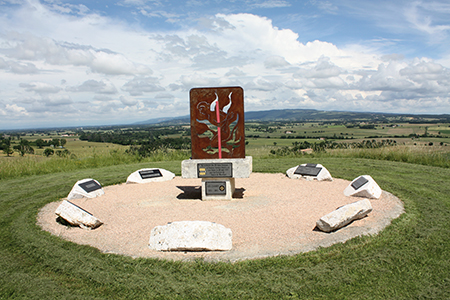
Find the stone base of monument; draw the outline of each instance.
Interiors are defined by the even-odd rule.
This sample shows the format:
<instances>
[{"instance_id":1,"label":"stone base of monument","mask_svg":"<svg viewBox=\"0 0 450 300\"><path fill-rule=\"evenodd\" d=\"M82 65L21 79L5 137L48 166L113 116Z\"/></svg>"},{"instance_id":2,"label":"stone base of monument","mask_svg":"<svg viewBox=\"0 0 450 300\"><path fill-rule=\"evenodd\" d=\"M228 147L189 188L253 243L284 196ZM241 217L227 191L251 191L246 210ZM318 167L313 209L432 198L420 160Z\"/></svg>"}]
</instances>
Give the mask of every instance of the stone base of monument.
<instances>
[{"instance_id":1,"label":"stone base of monument","mask_svg":"<svg viewBox=\"0 0 450 300\"><path fill-rule=\"evenodd\" d=\"M231 200L235 189L235 178L202 178L202 200Z\"/></svg>"},{"instance_id":2,"label":"stone base of monument","mask_svg":"<svg viewBox=\"0 0 450 300\"><path fill-rule=\"evenodd\" d=\"M242 159L238 158L214 159L192 159L182 161L182 178L202 178L202 200L231 200L235 189L235 178L248 178L252 171L252 156L248 156Z\"/></svg>"}]
</instances>

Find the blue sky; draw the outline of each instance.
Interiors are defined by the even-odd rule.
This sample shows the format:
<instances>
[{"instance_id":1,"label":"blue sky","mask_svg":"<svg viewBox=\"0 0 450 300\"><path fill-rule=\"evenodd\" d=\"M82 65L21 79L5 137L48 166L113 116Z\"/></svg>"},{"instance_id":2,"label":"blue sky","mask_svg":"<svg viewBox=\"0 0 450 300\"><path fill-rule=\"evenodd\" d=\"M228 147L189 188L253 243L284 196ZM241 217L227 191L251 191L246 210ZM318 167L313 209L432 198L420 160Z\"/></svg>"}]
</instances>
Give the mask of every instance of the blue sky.
<instances>
[{"instance_id":1,"label":"blue sky","mask_svg":"<svg viewBox=\"0 0 450 300\"><path fill-rule=\"evenodd\" d=\"M450 114L450 4L447 0L427 1L317 0L299 1L277 0L204 1L122 0L118 1L0 0L0 129L125 124L160 117L184 116L189 113L189 90L194 87L221 86L243 86L246 111L291 108L408 113Z\"/></svg>"}]
</instances>

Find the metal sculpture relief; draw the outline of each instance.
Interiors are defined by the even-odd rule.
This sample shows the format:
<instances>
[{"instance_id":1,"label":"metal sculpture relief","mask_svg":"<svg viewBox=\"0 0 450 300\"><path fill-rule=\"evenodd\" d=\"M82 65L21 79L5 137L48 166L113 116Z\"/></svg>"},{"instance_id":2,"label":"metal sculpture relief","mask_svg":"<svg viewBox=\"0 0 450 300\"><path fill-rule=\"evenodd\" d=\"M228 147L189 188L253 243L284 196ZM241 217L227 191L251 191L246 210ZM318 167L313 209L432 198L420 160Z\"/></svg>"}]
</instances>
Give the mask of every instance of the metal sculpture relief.
<instances>
[{"instance_id":1,"label":"metal sculpture relief","mask_svg":"<svg viewBox=\"0 0 450 300\"><path fill-rule=\"evenodd\" d=\"M244 122L243 89L240 87L222 87L218 88L191 88L190 95L191 130L192 158L195 159L228 158L245 158L245 141Z\"/></svg>"}]
</instances>

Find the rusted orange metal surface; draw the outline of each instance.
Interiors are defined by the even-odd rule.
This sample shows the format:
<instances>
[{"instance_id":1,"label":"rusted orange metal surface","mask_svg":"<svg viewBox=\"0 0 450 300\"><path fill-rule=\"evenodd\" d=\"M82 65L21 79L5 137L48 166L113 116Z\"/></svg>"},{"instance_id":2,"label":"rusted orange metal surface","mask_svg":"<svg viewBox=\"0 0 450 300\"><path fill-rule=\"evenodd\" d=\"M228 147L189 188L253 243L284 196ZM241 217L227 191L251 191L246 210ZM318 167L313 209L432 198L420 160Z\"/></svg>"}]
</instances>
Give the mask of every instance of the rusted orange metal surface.
<instances>
[{"instance_id":1,"label":"rusted orange metal surface","mask_svg":"<svg viewBox=\"0 0 450 300\"><path fill-rule=\"evenodd\" d=\"M191 141L192 145L192 159L199 159L224 158L245 158L244 106L243 103L244 96L242 87L217 87L215 88L194 88L190 90ZM222 150L219 152L219 145Z\"/></svg>"}]
</instances>

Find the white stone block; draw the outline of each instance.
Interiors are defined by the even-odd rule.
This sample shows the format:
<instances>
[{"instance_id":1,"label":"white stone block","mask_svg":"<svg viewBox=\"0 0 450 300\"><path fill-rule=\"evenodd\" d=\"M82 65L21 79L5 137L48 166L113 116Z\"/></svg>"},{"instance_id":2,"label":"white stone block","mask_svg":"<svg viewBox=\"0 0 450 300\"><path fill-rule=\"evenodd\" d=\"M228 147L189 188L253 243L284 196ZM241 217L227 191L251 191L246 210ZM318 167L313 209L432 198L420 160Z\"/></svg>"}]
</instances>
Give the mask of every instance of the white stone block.
<instances>
[{"instance_id":1,"label":"white stone block","mask_svg":"<svg viewBox=\"0 0 450 300\"><path fill-rule=\"evenodd\" d=\"M69 200L81 198L85 197L88 198L94 198L100 196L104 194L104 192L99 182L93 179L89 178L88 178L76 182L69 194L67 198Z\"/></svg>"},{"instance_id":2,"label":"white stone block","mask_svg":"<svg viewBox=\"0 0 450 300\"><path fill-rule=\"evenodd\" d=\"M363 175L356 178L345 188L344 193L345 196L352 196L363 197L367 198L376 199L380 198L382 191L378 184L374 180L370 175Z\"/></svg>"},{"instance_id":3,"label":"white stone block","mask_svg":"<svg viewBox=\"0 0 450 300\"><path fill-rule=\"evenodd\" d=\"M212 159L191 159L182 161L182 178L200 178L198 172L198 163L204 164L227 163L232 163L232 178L248 178L252 172L252 156L248 156L244 158L234 158ZM224 177L223 175L219 177Z\"/></svg>"},{"instance_id":4,"label":"white stone block","mask_svg":"<svg viewBox=\"0 0 450 300\"><path fill-rule=\"evenodd\" d=\"M136 171L129 175L127 179L126 183L138 183L159 182L171 180L175 177L175 174L167 170L158 168L145 168Z\"/></svg>"},{"instance_id":5,"label":"white stone block","mask_svg":"<svg viewBox=\"0 0 450 300\"><path fill-rule=\"evenodd\" d=\"M301 164L287 170L286 173L287 176L292 179L298 179L303 178L307 180L313 180L315 179L319 181L333 181L333 179L330 173L329 172L323 165L319 164ZM307 174L298 174L295 172L299 169L299 173L303 173L302 171Z\"/></svg>"},{"instance_id":6,"label":"white stone block","mask_svg":"<svg viewBox=\"0 0 450 300\"><path fill-rule=\"evenodd\" d=\"M232 197L235 190L235 178L202 178L202 185L201 189L202 193L202 201L215 200L232 200ZM220 191L223 191L223 193L217 193L218 187ZM213 191L212 193L209 191ZM215 189L216 193L214 193ZM212 186L213 188L209 187Z\"/></svg>"},{"instance_id":7,"label":"white stone block","mask_svg":"<svg viewBox=\"0 0 450 300\"><path fill-rule=\"evenodd\" d=\"M370 202L367 198L359 201L343 206L319 219L316 223L316 226L321 230L325 232L330 232L336 230L345 226L355 220L360 219L364 217L373 210Z\"/></svg>"},{"instance_id":8,"label":"white stone block","mask_svg":"<svg viewBox=\"0 0 450 300\"><path fill-rule=\"evenodd\" d=\"M64 200L58 207L54 213L72 225L76 226L80 226L81 228L88 229L93 229L99 227L103 223L91 214L79 207L68 201Z\"/></svg>"},{"instance_id":9,"label":"white stone block","mask_svg":"<svg viewBox=\"0 0 450 300\"><path fill-rule=\"evenodd\" d=\"M206 221L181 221L177 222L173 222L163 226L157 226L152 229L149 242L149 246L152 250L167 251L224 251L232 249L232 234L231 229L227 228L222 225Z\"/></svg>"}]
</instances>

